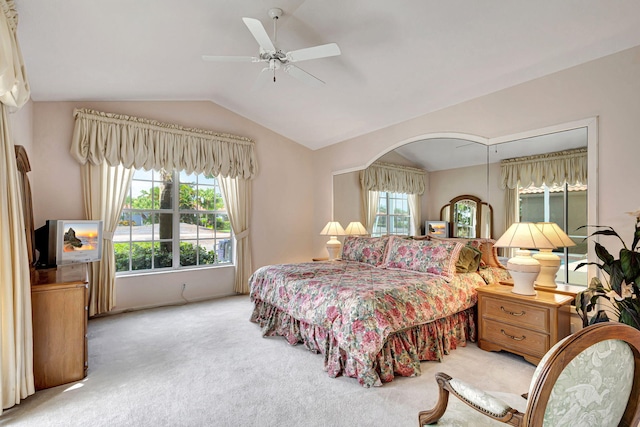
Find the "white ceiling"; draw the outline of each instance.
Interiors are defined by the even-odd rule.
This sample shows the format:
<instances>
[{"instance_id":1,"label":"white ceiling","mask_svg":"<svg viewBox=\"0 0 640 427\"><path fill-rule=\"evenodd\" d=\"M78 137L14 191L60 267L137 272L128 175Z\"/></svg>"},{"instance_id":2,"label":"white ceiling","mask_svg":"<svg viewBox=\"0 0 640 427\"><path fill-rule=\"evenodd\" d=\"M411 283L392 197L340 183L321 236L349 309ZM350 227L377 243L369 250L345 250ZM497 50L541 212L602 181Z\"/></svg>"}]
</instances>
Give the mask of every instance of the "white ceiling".
<instances>
[{"instance_id":1,"label":"white ceiling","mask_svg":"<svg viewBox=\"0 0 640 427\"><path fill-rule=\"evenodd\" d=\"M34 101L76 100L210 100L303 145L316 149L631 47L640 45L640 0L482 0L406 0L395 2L376 0L179 0L15 0L20 17L18 32ZM277 82L257 91L250 90L263 64L245 63L215 63L202 61L201 55L258 55L257 44L240 18L259 18L271 35L272 24L266 10L279 6L286 14L279 20L277 48L287 51L336 41L343 55L299 63L301 68L327 82L320 88L308 87L280 71Z\"/></svg>"}]
</instances>

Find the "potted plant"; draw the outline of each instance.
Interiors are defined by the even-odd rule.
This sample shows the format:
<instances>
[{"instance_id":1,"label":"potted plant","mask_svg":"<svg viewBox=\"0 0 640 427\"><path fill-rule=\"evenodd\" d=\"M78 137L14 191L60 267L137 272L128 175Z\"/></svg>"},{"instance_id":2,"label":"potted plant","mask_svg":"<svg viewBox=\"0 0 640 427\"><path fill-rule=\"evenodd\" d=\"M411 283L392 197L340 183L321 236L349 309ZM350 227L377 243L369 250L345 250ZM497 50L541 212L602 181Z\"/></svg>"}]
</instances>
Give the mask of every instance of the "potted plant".
<instances>
[{"instance_id":1,"label":"potted plant","mask_svg":"<svg viewBox=\"0 0 640 427\"><path fill-rule=\"evenodd\" d=\"M640 330L640 254L638 246L640 239L640 210L628 213L636 218L635 229L631 248L627 247L624 241L611 226L595 226L599 229L588 236L614 236L620 240L623 246L617 259L601 244L595 241L595 251L598 258L601 262L589 262L581 263L577 266L576 270L585 265L595 265L606 274L604 278L606 284L596 277L593 277L587 289L577 294L576 299L576 309L583 322L583 326L603 321L610 321L606 310L599 308L595 316L589 317L589 313L598 307L599 300L608 300L619 322L626 324Z\"/></svg>"}]
</instances>

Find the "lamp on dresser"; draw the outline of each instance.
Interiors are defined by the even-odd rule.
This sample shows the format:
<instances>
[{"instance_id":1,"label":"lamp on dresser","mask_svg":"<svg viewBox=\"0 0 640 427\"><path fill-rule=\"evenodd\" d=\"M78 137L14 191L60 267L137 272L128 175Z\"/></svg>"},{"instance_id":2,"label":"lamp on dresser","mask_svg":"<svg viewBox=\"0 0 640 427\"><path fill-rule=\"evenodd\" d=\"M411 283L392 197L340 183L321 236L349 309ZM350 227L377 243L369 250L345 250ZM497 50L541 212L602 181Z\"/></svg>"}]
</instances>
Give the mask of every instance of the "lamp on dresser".
<instances>
[{"instance_id":1,"label":"lamp on dresser","mask_svg":"<svg viewBox=\"0 0 640 427\"><path fill-rule=\"evenodd\" d=\"M345 231L338 221L330 221L323 229L320 234L330 236L330 240L328 241L326 245L329 255L329 260L333 260L338 259L340 251L341 245L340 241L336 237L345 235Z\"/></svg>"},{"instance_id":2,"label":"lamp on dresser","mask_svg":"<svg viewBox=\"0 0 640 427\"><path fill-rule=\"evenodd\" d=\"M531 222L517 222L512 224L502 236L495 242L494 246L499 247L518 248L516 255L508 260L507 268L513 279L514 285L512 291L513 293L525 295L535 295L534 283L540 271L540 263L531 256L529 249L552 249L556 247L549 241L535 224Z\"/></svg>"},{"instance_id":3,"label":"lamp on dresser","mask_svg":"<svg viewBox=\"0 0 640 427\"><path fill-rule=\"evenodd\" d=\"M539 286L553 288L557 287L555 280L558 271L560 267L561 261L558 255L553 253L551 249L545 249L541 248L539 253L532 255L540 264L540 272L536 280L536 285ZM536 225L548 240L558 248L575 246L575 242L555 223L551 222L538 222Z\"/></svg>"}]
</instances>

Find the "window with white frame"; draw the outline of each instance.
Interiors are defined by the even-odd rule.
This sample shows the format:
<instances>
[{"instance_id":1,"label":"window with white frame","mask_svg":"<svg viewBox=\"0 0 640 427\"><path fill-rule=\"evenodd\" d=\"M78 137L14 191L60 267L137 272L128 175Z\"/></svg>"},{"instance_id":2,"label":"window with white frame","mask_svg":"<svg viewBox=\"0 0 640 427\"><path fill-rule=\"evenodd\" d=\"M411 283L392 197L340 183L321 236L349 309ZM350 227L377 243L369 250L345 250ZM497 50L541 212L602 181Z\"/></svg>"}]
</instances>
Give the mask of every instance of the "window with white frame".
<instances>
[{"instance_id":1,"label":"window with white frame","mask_svg":"<svg viewBox=\"0 0 640 427\"><path fill-rule=\"evenodd\" d=\"M409 235L410 231L410 223L411 219L408 201L408 194L401 193L379 192L379 199L376 217L371 235L377 237L385 235Z\"/></svg>"},{"instance_id":2,"label":"window with white frame","mask_svg":"<svg viewBox=\"0 0 640 427\"><path fill-rule=\"evenodd\" d=\"M535 222L554 222L577 244L571 247L555 249L553 252L561 258L561 266L556 277L557 282L581 285L587 285L587 274L586 267L575 272L576 265L587 260L587 246L585 229L577 229L587 223L587 186L581 184L571 185L566 184L549 187L545 185L538 187L531 186L524 188L519 187L519 211L520 221Z\"/></svg>"},{"instance_id":3,"label":"window with white frame","mask_svg":"<svg viewBox=\"0 0 640 427\"><path fill-rule=\"evenodd\" d=\"M229 218L219 184L215 177L202 174L186 174L185 172L147 171L141 169L135 171L119 223L113 238L117 273L129 272L153 271L232 264L233 239Z\"/></svg>"}]
</instances>

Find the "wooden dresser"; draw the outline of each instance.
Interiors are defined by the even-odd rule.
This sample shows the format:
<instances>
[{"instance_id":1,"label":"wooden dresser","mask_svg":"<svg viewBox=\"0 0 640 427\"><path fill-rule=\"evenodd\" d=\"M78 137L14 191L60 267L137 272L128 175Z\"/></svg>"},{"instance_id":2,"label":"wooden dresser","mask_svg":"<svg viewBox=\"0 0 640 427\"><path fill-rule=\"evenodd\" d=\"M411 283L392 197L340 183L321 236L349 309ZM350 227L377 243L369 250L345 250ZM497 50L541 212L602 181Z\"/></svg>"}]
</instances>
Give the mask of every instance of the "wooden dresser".
<instances>
[{"instance_id":1,"label":"wooden dresser","mask_svg":"<svg viewBox=\"0 0 640 427\"><path fill-rule=\"evenodd\" d=\"M570 334L570 303L574 300L573 296L538 290L536 296L529 296L514 294L511 287L498 284L494 284L478 288L478 342L481 349L489 351L496 351L505 350L522 356L528 361L534 364L538 364L540 360L549 349L561 339Z\"/></svg>"},{"instance_id":2,"label":"wooden dresser","mask_svg":"<svg viewBox=\"0 0 640 427\"><path fill-rule=\"evenodd\" d=\"M51 387L79 380L85 377L88 365L87 344L88 292L87 264L76 264L52 269L32 271L32 306L34 353L34 374L35 386L37 390Z\"/></svg>"}]
</instances>

